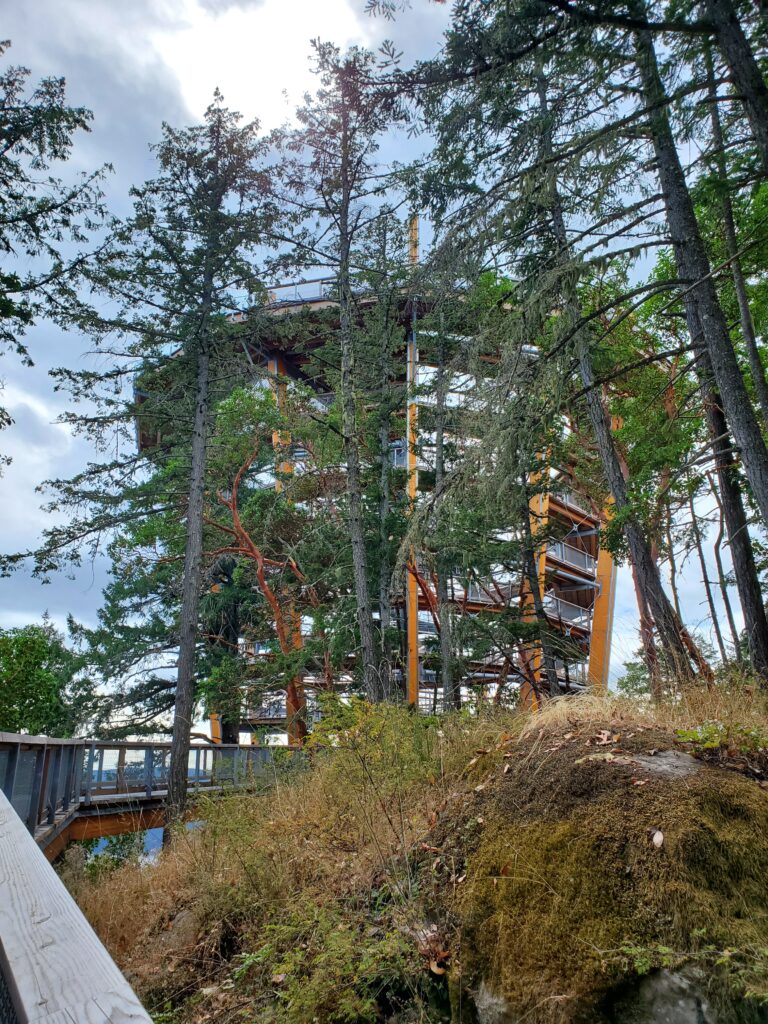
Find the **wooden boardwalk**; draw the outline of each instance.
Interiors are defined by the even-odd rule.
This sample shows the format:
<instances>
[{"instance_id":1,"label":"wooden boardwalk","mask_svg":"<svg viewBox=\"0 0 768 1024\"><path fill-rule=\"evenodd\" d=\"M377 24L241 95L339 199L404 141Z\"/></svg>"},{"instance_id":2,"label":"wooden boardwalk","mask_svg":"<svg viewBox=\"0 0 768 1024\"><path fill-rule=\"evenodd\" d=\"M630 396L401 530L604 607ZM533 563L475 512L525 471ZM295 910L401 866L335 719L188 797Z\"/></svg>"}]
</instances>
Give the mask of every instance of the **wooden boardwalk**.
<instances>
[{"instance_id":1,"label":"wooden boardwalk","mask_svg":"<svg viewBox=\"0 0 768 1024\"><path fill-rule=\"evenodd\" d=\"M0 733L0 1024L151 1024L151 1019L48 862L71 839L113 834L162 824L170 757L170 744L57 739ZM189 762L189 783L192 793L215 793L259 783L272 756L268 747L193 746Z\"/></svg>"},{"instance_id":2,"label":"wooden boardwalk","mask_svg":"<svg viewBox=\"0 0 768 1024\"><path fill-rule=\"evenodd\" d=\"M167 787L171 743L61 739L0 733L0 788L41 848L53 859L70 839L83 839L161 825ZM188 782L192 794L244 787L260 779L271 757L271 748L231 745L194 745L189 753Z\"/></svg>"}]
</instances>

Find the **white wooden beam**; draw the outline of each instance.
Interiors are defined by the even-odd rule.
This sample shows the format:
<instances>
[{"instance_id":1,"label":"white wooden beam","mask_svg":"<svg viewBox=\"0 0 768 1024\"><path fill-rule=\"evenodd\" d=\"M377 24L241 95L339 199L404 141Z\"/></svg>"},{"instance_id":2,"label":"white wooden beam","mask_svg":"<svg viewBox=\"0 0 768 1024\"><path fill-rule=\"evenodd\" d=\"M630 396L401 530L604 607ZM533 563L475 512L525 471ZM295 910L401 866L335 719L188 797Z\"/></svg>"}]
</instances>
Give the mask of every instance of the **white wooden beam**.
<instances>
[{"instance_id":1,"label":"white wooden beam","mask_svg":"<svg viewBox=\"0 0 768 1024\"><path fill-rule=\"evenodd\" d=\"M10 991L19 1024L151 1024L151 1019L59 878L11 806L4 794L0 791L0 968Z\"/></svg>"}]
</instances>

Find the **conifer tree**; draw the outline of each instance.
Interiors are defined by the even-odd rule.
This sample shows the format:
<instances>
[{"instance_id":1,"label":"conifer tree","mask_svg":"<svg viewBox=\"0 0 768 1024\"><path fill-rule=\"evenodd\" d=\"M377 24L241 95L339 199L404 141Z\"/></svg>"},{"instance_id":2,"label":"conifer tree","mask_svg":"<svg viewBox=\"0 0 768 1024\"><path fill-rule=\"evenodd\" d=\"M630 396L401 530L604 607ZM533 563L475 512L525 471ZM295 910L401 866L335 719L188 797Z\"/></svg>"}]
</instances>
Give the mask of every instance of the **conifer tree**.
<instances>
[{"instance_id":1,"label":"conifer tree","mask_svg":"<svg viewBox=\"0 0 768 1024\"><path fill-rule=\"evenodd\" d=\"M334 274L338 315L339 386L343 436L348 485L348 518L351 544L364 691L370 700L382 700L389 686L376 637L369 562L365 531L364 489L358 381L360 358L355 341L358 301L354 290L355 268L353 261L357 239L382 213L376 207L387 187L374 162L378 141L393 116L391 99L374 84L376 65L371 53L355 49L343 54L331 44L316 45L317 69L323 85L298 113L302 128L284 141L299 155L286 175L286 202L293 195L309 226L305 236L297 239L299 251L308 254L303 261L330 268Z\"/></svg>"},{"instance_id":2,"label":"conifer tree","mask_svg":"<svg viewBox=\"0 0 768 1024\"><path fill-rule=\"evenodd\" d=\"M63 163L70 158L76 133L90 131L91 111L67 105L64 77L46 77L29 91L30 70L21 66L9 66L0 75L0 191L2 198L0 225L0 348L13 350L27 362L32 361L22 336L41 313L55 314L57 307L69 298L90 255L81 248L91 232L99 227L105 214L100 186L107 168L75 176L67 183L47 173L52 165ZM5 58L12 43L7 40L0 42L0 58ZM0 407L0 429L10 422L7 411Z\"/></svg>"},{"instance_id":3,"label":"conifer tree","mask_svg":"<svg viewBox=\"0 0 768 1024\"><path fill-rule=\"evenodd\" d=\"M597 5L591 9L566 3L511 5L462 4L457 10L442 62L417 70L410 82L437 83L427 95L427 115L440 126L435 171L429 170L426 179L447 235L467 240L471 223L477 247L485 244L525 276L509 297L528 291L530 304L552 301L562 288L546 283L552 267L572 294L574 277L603 279L612 268L626 266L648 246L652 231L670 230L677 260L678 277L618 291L594 311L575 309L561 346L584 335L585 326L606 345L634 307L663 290L685 303L691 345L698 354L690 369L696 369L708 411L713 450L721 474L720 492L739 487L728 462L728 427L735 435L755 498L764 514L765 444L746 389L713 279L670 121L672 104L707 87L695 73L671 94L665 91L653 49L653 33L682 31L679 24L662 27L654 9ZM578 196L578 226L567 227L555 241L554 255L525 263L532 238L525 211L548 176L567 181L569 200ZM556 140L543 157L533 141L541 136L531 82L533 65L544 70L550 86L552 119L557 126ZM759 609L759 587L744 520L738 528L735 503L729 533L747 542L741 553L736 538L733 549L750 594L740 591L745 608ZM664 204L664 223L659 223L658 194L647 176L646 149L639 127L649 126ZM760 673L764 668L757 626L753 663ZM601 382L592 374L582 393L586 402ZM640 81L643 102L631 106ZM635 45L634 62L628 58L627 42ZM622 490L621 474L615 471L613 485ZM602 431L607 448L611 431ZM649 587L641 586L644 601Z\"/></svg>"},{"instance_id":4,"label":"conifer tree","mask_svg":"<svg viewBox=\"0 0 768 1024\"><path fill-rule=\"evenodd\" d=\"M182 812L186 796L188 748L195 701L195 670L203 560L203 508L211 409L216 395L225 394L246 360L241 327L228 318L250 294L255 322L261 290L257 258L269 242L275 214L265 162L266 144L259 136L257 121L242 125L240 116L226 109L218 92L201 125L179 130L164 125L162 141L154 148L160 175L133 191L134 215L117 226L89 274L90 286L102 297L98 310L79 302L69 313L71 322L95 337L100 350L113 359L109 370L59 373L77 401L100 385L100 409L95 416L70 413L66 419L87 434L108 454L108 460L92 466L73 480L56 484L60 504L82 510L80 517L52 530L38 556L38 571L45 572L67 560L81 558L86 542L94 549L121 524L128 507L137 521L172 506L182 530L184 551L176 628L177 660L169 808L172 817ZM162 471L147 479L144 472L152 465ZM139 451L134 448L138 420Z\"/></svg>"}]
</instances>

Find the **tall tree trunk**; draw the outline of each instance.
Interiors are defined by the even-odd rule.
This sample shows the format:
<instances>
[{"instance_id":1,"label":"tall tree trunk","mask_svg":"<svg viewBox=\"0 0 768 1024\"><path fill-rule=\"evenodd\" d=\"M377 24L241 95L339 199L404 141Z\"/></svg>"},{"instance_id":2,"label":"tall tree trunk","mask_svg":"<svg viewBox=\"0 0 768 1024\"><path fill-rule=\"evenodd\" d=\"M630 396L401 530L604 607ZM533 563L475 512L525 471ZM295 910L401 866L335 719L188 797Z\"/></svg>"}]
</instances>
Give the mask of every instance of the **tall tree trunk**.
<instances>
[{"instance_id":1,"label":"tall tree trunk","mask_svg":"<svg viewBox=\"0 0 768 1024\"><path fill-rule=\"evenodd\" d=\"M525 478L521 482L524 500L521 509L522 534L523 538L522 555L524 574L530 591L535 617L538 627L538 642L541 653L544 681L544 690L551 697L557 697L561 693L550 636L550 626L542 596L537 561L535 544L530 521L530 498Z\"/></svg>"},{"instance_id":2,"label":"tall tree trunk","mask_svg":"<svg viewBox=\"0 0 768 1024\"><path fill-rule=\"evenodd\" d=\"M723 664L728 661L728 657L719 623L719 619L714 601L702 540L701 532L695 507L692 490L689 494L689 507L693 536L702 574L702 581L705 589L705 593L717 644Z\"/></svg>"},{"instance_id":3,"label":"tall tree trunk","mask_svg":"<svg viewBox=\"0 0 768 1024\"><path fill-rule=\"evenodd\" d=\"M453 654L451 611L448 595L448 580L453 568L438 550L436 561L436 591L439 621L440 637L441 669L444 710L460 707L460 689L456 683ZM438 343L437 358L437 373L435 385L435 488L438 494L442 487L445 476L444 444L446 409L447 378L445 364L445 342L441 327Z\"/></svg>"},{"instance_id":4,"label":"tall tree trunk","mask_svg":"<svg viewBox=\"0 0 768 1024\"><path fill-rule=\"evenodd\" d=\"M617 510L625 515L623 529L639 584L654 620L664 652L669 659L673 671L684 681L692 679L692 672L681 623L667 597L648 541L640 525L631 513L626 484L605 408L597 388L588 338L583 329L575 335L575 348L588 411L604 473ZM565 262L569 248L561 201L555 180L550 180L546 191L554 238L559 250L559 259ZM545 79L540 74L538 84L540 111L546 120L543 135L542 156L545 160L552 154ZM572 322L578 323L581 313L574 296L565 296L567 309Z\"/></svg>"},{"instance_id":5,"label":"tall tree trunk","mask_svg":"<svg viewBox=\"0 0 768 1024\"><path fill-rule=\"evenodd\" d=\"M669 565L669 582L674 608L678 617L682 622L682 615L677 584L677 568L674 550L674 543L672 531L672 518L671 511L668 506L664 515ZM652 552L655 562L658 558L657 549L653 545Z\"/></svg>"},{"instance_id":6,"label":"tall tree trunk","mask_svg":"<svg viewBox=\"0 0 768 1024\"><path fill-rule=\"evenodd\" d=\"M380 345L379 384L380 389L378 434L379 454L379 550L378 599L380 622L380 632L382 695L385 701L393 697L391 638L389 634L392 624L392 612L390 591L392 583L391 548L390 530L391 525L390 460L390 437L392 406L392 380L389 332L385 329Z\"/></svg>"},{"instance_id":7,"label":"tall tree trunk","mask_svg":"<svg viewBox=\"0 0 768 1024\"><path fill-rule=\"evenodd\" d=\"M626 538L638 584L647 603L656 626L663 650L670 660L671 667L684 681L691 678L691 670L688 653L682 634L681 623L663 588L657 565L646 537L640 525L631 513L624 521L623 531ZM586 402L602 465L617 511L626 514L630 508L626 485L605 409L596 384L588 342L581 332L577 339L577 352L582 383L586 391Z\"/></svg>"},{"instance_id":8,"label":"tall tree trunk","mask_svg":"<svg viewBox=\"0 0 768 1024\"><path fill-rule=\"evenodd\" d=\"M186 521L187 534L181 602L178 667L168 785L167 818L168 822L181 818L186 806L190 736L195 698L195 670L203 549L203 519L207 437L209 413L210 340L209 329L210 299L202 312L203 322L198 341L195 408L191 447L191 463Z\"/></svg>"},{"instance_id":9,"label":"tall tree trunk","mask_svg":"<svg viewBox=\"0 0 768 1024\"><path fill-rule=\"evenodd\" d=\"M302 747L308 735L307 709L303 675L299 674L290 679L286 687L286 723L289 745L298 747ZM291 648L295 651L302 650L304 643L301 629L302 619L300 614L296 609L295 604L291 600L287 615Z\"/></svg>"},{"instance_id":10,"label":"tall tree trunk","mask_svg":"<svg viewBox=\"0 0 768 1024\"><path fill-rule=\"evenodd\" d=\"M746 35L740 23L739 16L731 0L706 0L705 7L709 19L714 23L717 44L724 56L740 99L744 106L758 149L764 171L768 174L768 88Z\"/></svg>"},{"instance_id":11,"label":"tall tree trunk","mask_svg":"<svg viewBox=\"0 0 768 1024\"><path fill-rule=\"evenodd\" d=\"M659 702L663 698L662 680L659 667L659 662L654 635L653 622L643 590L640 584L635 563L631 562L631 569L639 616L639 631L644 660L648 671L651 696L654 701Z\"/></svg>"},{"instance_id":12,"label":"tall tree trunk","mask_svg":"<svg viewBox=\"0 0 768 1024\"><path fill-rule=\"evenodd\" d=\"M239 740L241 719L242 690L238 679L238 684L231 693L225 694L221 716L221 728L222 744L238 744ZM225 604L216 644L226 657L237 657L240 632L239 607L237 599ZM227 578L222 586L222 594L226 599L228 590L233 588L231 573L227 573Z\"/></svg>"},{"instance_id":13,"label":"tall tree trunk","mask_svg":"<svg viewBox=\"0 0 768 1024\"><path fill-rule=\"evenodd\" d=\"M754 389L764 424L768 427L768 384L759 351L739 251L735 220L729 189L729 179L724 139L718 105L718 99L710 48L706 48L705 54L710 102L710 118L712 127L714 148L714 160L719 179L718 184L721 189L721 201L725 242L739 311L741 330L748 357Z\"/></svg>"},{"instance_id":14,"label":"tall tree trunk","mask_svg":"<svg viewBox=\"0 0 768 1024\"><path fill-rule=\"evenodd\" d=\"M386 415L382 414L379 425L380 472L379 481L379 605L382 657L388 676L389 672L386 668L390 663L390 657L388 632L391 626L391 603L390 596L391 576L389 531L391 510L390 505L390 439L389 414L387 409ZM387 401L382 397L382 405Z\"/></svg>"},{"instance_id":15,"label":"tall tree trunk","mask_svg":"<svg viewBox=\"0 0 768 1024\"><path fill-rule=\"evenodd\" d=\"M697 376L714 457L716 470L738 592L747 631L751 664L755 672L763 678L768 680L768 626L741 489L738 479L735 459L728 427L719 394L715 385L708 351L703 342L702 333L694 314L694 324L698 327L691 335L697 359Z\"/></svg>"},{"instance_id":16,"label":"tall tree trunk","mask_svg":"<svg viewBox=\"0 0 768 1024\"><path fill-rule=\"evenodd\" d=\"M375 639L375 631L369 585L363 514L363 492L356 406L356 382L352 311L353 300L350 271L351 232L350 225L351 183L352 172L350 149L349 100L345 95L342 99L341 134L341 199L338 214L339 249L339 280L341 368L340 382L344 452L347 466L347 488L349 508L349 522L358 624L363 665L362 679L366 697L372 701L380 701L382 692Z\"/></svg>"},{"instance_id":17,"label":"tall tree trunk","mask_svg":"<svg viewBox=\"0 0 768 1024\"><path fill-rule=\"evenodd\" d=\"M639 632L644 660L648 671L651 696L654 701L661 701L663 697L663 683L655 640L653 619L644 593L639 580L636 565L629 559L639 616ZM623 478L627 482L630 476L629 467L621 450L617 448L617 453ZM659 544L653 539L649 539L650 554L654 564L658 566ZM660 520L662 515L660 511L658 518Z\"/></svg>"},{"instance_id":18,"label":"tall tree trunk","mask_svg":"<svg viewBox=\"0 0 768 1024\"><path fill-rule=\"evenodd\" d=\"M690 334L694 338L700 325L711 363L713 373L727 419L740 450L746 473L764 521L768 525L768 450L748 395L710 272L710 266L668 117L665 92L658 68L652 35L647 31L639 31L635 33L637 62L645 104L649 110L648 121L679 275L685 286L683 298ZM643 18L646 14L644 5L638 2L633 9Z\"/></svg>"},{"instance_id":19,"label":"tall tree trunk","mask_svg":"<svg viewBox=\"0 0 768 1024\"><path fill-rule=\"evenodd\" d=\"M707 477L709 481L712 495L715 499L718 509L718 528L713 546L713 550L718 576L718 582L731 636L737 662L743 661L738 633L735 622L722 560L722 545L725 533L725 523L722 503L719 493L717 483L712 473L708 473Z\"/></svg>"}]
</instances>

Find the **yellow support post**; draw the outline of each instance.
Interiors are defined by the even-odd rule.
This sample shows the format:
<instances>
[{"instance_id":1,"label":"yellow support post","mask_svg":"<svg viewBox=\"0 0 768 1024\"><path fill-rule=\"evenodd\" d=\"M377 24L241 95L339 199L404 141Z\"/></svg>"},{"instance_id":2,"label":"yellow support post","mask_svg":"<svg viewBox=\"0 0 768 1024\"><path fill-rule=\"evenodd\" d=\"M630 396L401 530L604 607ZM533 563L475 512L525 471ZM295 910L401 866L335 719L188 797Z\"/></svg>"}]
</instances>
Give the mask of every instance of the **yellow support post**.
<instances>
[{"instance_id":1,"label":"yellow support post","mask_svg":"<svg viewBox=\"0 0 768 1024\"><path fill-rule=\"evenodd\" d=\"M588 683L594 689L606 692L608 687L615 597L616 567L611 553L601 546L598 554L596 580L599 590L593 609L588 670Z\"/></svg>"},{"instance_id":2,"label":"yellow support post","mask_svg":"<svg viewBox=\"0 0 768 1024\"><path fill-rule=\"evenodd\" d=\"M407 468L408 472L407 491L411 512L415 508L418 484L418 472L416 451L418 424L418 412L415 394L417 379L418 354L415 325L416 317L414 310L407 348ZM418 704L419 690L418 583L414 572L408 570L406 586L407 668L407 703L415 708ZM418 215L412 214L409 223L409 258L412 266L418 265L419 231ZM415 569L415 552L411 551L411 567Z\"/></svg>"},{"instance_id":3,"label":"yellow support post","mask_svg":"<svg viewBox=\"0 0 768 1024\"><path fill-rule=\"evenodd\" d=\"M590 649L587 681L591 688L607 693L612 641L616 580L617 572L613 557L607 549L600 545L596 569L597 596L594 602L590 635ZM603 510L603 518L606 522L611 518L613 510L613 499L610 495ZM613 416L611 422L611 431L620 430L623 422L620 417Z\"/></svg>"},{"instance_id":4,"label":"yellow support post","mask_svg":"<svg viewBox=\"0 0 768 1024\"><path fill-rule=\"evenodd\" d=\"M418 477L416 450L418 422L418 412L415 396L411 393L415 387L418 355L416 345L415 330L412 329L407 348L408 365L407 370L408 396L407 401L407 466L408 470L407 491L411 512L415 507L417 495ZM407 704L414 706L418 705L419 687L418 595L418 582L414 571L407 571L406 591L407 659ZM415 569L415 552L411 551L411 568Z\"/></svg>"}]
</instances>

